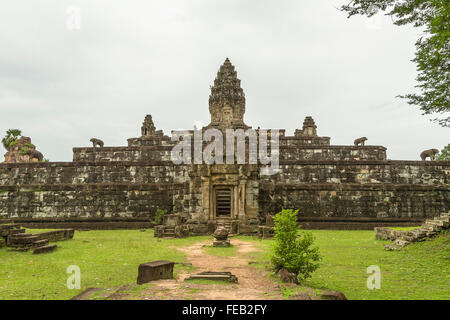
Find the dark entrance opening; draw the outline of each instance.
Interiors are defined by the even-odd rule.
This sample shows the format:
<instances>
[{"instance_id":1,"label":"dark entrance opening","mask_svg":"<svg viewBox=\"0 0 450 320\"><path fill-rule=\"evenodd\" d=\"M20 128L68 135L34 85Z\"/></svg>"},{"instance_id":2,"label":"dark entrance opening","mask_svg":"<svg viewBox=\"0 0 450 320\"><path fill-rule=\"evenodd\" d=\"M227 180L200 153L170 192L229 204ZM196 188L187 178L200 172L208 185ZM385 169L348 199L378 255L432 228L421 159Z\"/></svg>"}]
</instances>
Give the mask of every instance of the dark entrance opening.
<instances>
[{"instance_id":1,"label":"dark entrance opening","mask_svg":"<svg viewBox=\"0 0 450 320\"><path fill-rule=\"evenodd\" d=\"M216 198L216 216L230 216L231 214L231 188L216 188L215 194Z\"/></svg>"}]
</instances>

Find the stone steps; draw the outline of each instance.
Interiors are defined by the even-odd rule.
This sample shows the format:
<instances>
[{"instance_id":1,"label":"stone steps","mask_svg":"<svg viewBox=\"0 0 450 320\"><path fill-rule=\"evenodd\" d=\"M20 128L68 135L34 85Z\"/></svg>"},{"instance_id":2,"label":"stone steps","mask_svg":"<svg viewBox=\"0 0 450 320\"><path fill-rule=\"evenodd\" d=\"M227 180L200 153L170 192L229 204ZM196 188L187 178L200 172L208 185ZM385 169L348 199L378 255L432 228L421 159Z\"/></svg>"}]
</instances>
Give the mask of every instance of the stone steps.
<instances>
[{"instance_id":1,"label":"stone steps","mask_svg":"<svg viewBox=\"0 0 450 320\"><path fill-rule=\"evenodd\" d=\"M39 237L37 236L30 235L18 237L14 236L9 236L7 241L7 245L13 247L21 247L30 245L34 242L39 240Z\"/></svg>"},{"instance_id":2,"label":"stone steps","mask_svg":"<svg viewBox=\"0 0 450 320\"><path fill-rule=\"evenodd\" d=\"M49 244L49 240L47 239L41 239L43 240L38 240L34 242L33 241L33 246L38 247L45 246Z\"/></svg>"},{"instance_id":3,"label":"stone steps","mask_svg":"<svg viewBox=\"0 0 450 320\"><path fill-rule=\"evenodd\" d=\"M54 251L58 246L55 244L49 245L49 241L59 241L73 238L74 233L74 229L63 229L35 234L27 233L20 225L11 223L6 223L4 224L0 224L0 237L3 241L0 243L0 247L5 244L9 247L11 247L10 251L27 251L33 248L35 254Z\"/></svg>"},{"instance_id":4,"label":"stone steps","mask_svg":"<svg viewBox=\"0 0 450 320\"><path fill-rule=\"evenodd\" d=\"M20 225L16 224L2 224L4 225L0 225L0 236L5 237L7 237L12 234L21 233L25 231L26 230L22 229ZM22 230L24 231L21 231Z\"/></svg>"},{"instance_id":5,"label":"stone steps","mask_svg":"<svg viewBox=\"0 0 450 320\"><path fill-rule=\"evenodd\" d=\"M229 272L221 272L205 271L207 272L202 272L197 274L193 274L188 277L184 279L184 281L197 280L205 280L224 281L234 283L238 283L238 278L234 275Z\"/></svg>"},{"instance_id":6,"label":"stone steps","mask_svg":"<svg viewBox=\"0 0 450 320\"><path fill-rule=\"evenodd\" d=\"M171 238L175 238L175 227L173 227L165 226L164 228L163 237Z\"/></svg>"},{"instance_id":7,"label":"stone steps","mask_svg":"<svg viewBox=\"0 0 450 320\"><path fill-rule=\"evenodd\" d=\"M11 219L5 219L1 218L0 221L0 225L8 224L13 223L13 220Z\"/></svg>"},{"instance_id":8,"label":"stone steps","mask_svg":"<svg viewBox=\"0 0 450 320\"><path fill-rule=\"evenodd\" d=\"M450 213L445 213L431 219L427 219L422 225L419 229L414 230L410 231L398 232L394 233L399 237L395 240L395 246L402 247L412 242L422 241L427 238L431 238L437 234L441 231L450 228ZM394 250L392 245L385 245L386 250Z\"/></svg>"}]
</instances>

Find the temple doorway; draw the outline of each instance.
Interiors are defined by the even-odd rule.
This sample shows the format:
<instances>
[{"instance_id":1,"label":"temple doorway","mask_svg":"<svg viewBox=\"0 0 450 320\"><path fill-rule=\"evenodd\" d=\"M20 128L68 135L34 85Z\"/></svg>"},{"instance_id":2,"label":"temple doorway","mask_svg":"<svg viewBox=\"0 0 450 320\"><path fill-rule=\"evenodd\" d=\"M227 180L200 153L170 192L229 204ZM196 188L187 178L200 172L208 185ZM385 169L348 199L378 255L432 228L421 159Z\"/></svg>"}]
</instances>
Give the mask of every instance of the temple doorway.
<instances>
[{"instance_id":1,"label":"temple doorway","mask_svg":"<svg viewBox=\"0 0 450 320\"><path fill-rule=\"evenodd\" d=\"M231 217L232 207L232 188L228 187L217 187L215 190L216 213L216 217Z\"/></svg>"}]
</instances>

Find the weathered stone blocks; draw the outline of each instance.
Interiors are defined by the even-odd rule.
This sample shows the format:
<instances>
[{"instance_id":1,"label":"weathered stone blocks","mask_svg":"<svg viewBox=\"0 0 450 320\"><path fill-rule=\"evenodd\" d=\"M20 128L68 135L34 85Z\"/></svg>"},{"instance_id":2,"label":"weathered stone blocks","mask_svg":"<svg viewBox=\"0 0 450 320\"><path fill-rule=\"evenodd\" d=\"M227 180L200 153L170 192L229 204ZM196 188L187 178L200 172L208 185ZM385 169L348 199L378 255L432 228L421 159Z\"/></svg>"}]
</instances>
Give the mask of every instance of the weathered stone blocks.
<instances>
[{"instance_id":1,"label":"weathered stone blocks","mask_svg":"<svg viewBox=\"0 0 450 320\"><path fill-rule=\"evenodd\" d=\"M154 237L158 237L160 238L164 236L164 226L160 225L154 227Z\"/></svg>"},{"instance_id":2,"label":"weathered stone blocks","mask_svg":"<svg viewBox=\"0 0 450 320\"><path fill-rule=\"evenodd\" d=\"M207 280L220 281L224 281L234 283L238 283L238 278L230 272L222 272L206 271L200 273L191 275L184 280L184 281L197 280Z\"/></svg>"},{"instance_id":3,"label":"weathered stone blocks","mask_svg":"<svg viewBox=\"0 0 450 320\"><path fill-rule=\"evenodd\" d=\"M259 226L258 229L258 237L261 239L273 238L274 234L274 228L270 226Z\"/></svg>"},{"instance_id":4,"label":"weathered stone blocks","mask_svg":"<svg viewBox=\"0 0 450 320\"><path fill-rule=\"evenodd\" d=\"M174 230L175 232L175 237L180 238L188 237L189 235L189 227L186 225L179 225L181 226L176 226Z\"/></svg>"},{"instance_id":5,"label":"weathered stone blocks","mask_svg":"<svg viewBox=\"0 0 450 320\"><path fill-rule=\"evenodd\" d=\"M47 245L35 248L33 252L33 254L39 254L44 253L51 252L55 250L56 250L57 246L56 244L51 244L53 245Z\"/></svg>"},{"instance_id":6,"label":"weathered stone blocks","mask_svg":"<svg viewBox=\"0 0 450 320\"><path fill-rule=\"evenodd\" d=\"M173 270L174 262L163 260L151 262L148 263L140 264L138 270L137 284L143 284L152 281L163 279L173 279Z\"/></svg>"}]
</instances>

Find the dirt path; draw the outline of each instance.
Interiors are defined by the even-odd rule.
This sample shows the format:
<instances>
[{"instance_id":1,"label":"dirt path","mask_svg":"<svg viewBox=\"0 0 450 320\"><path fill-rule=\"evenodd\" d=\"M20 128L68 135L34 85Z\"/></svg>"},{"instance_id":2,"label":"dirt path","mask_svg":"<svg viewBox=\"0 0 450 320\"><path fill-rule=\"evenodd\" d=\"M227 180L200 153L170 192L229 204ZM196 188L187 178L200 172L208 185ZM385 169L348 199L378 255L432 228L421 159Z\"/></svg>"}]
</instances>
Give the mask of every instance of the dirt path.
<instances>
[{"instance_id":1,"label":"dirt path","mask_svg":"<svg viewBox=\"0 0 450 320\"><path fill-rule=\"evenodd\" d=\"M140 298L145 300L162 299L176 299L184 300L188 299L199 300L244 300L253 299L257 300L270 299L283 299L283 296L278 286L267 277L268 272L263 270L258 269L249 265L250 260L248 253L260 250L253 245L252 243L236 239L231 239L231 244L237 248L237 255L225 257L205 253L204 246L212 246L212 241L206 241L200 242L188 247L174 248L187 254L187 261L197 268L190 273L186 272L178 275L178 279L157 281L147 290L143 291ZM238 280L237 284L220 283L202 284L190 282L184 282L184 279L193 273L198 273L203 271L227 271L237 276Z\"/></svg>"},{"instance_id":2,"label":"dirt path","mask_svg":"<svg viewBox=\"0 0 450 320\"><path fill-rule=\"evenodd\" d=\"M248 253L260 250L251 243L233 238L230 243L237 248L237 255L227 257L205 254L204 246L211 245L211 241L197 243L191 246L177 249L185 252L188 256L188 260L192 265L196 267L195 273L206 271L227 271L238 277L238 284L212 285L214 286L203 285L202 290L198 290L195 299L205 299L242 300L253 299L257 300L264 299L282 299L283 297L279 287L267 277L267 272L253 267L249 264L250 260ZM183 281L190 274L186 273L179 276L179 282ZM188 285L191 286L199 286L197 285Z\"/></svg>"},{"instance_id":3,"label":"dirt path","mask_svg":"<svg viewBox=\"0 0 450 320\"><path fill-rule=\"evenodd\" d=\"M161 280L148 283L146 288L137 294L131 293L137 288L137 284L129 284L116 288L105 289L96 297L104 299L125 300L130 299L153 300L246 300L284 299L279 286L268 278L268 272L250 265L251 260L249 253L261 250L249 242L237 239L231 239L231 243L237 250L237 254L233 256L220 256L208 254L205 250L205 246L212 246L212 241L203 241L187 247L177 247L173 250L180 250L187 254L187 261L197 268L189 272L179 273L177 279ZM184 282L185 278L192 274L205 271L229 271L238 278L238 283L215 282L209 283ZM73 299L92 299L99 289L91 288Z\"/></svg>"}]
</instances>

